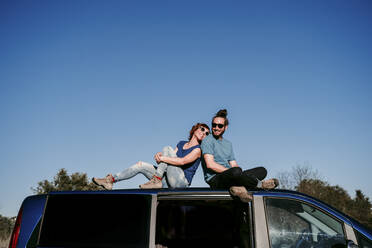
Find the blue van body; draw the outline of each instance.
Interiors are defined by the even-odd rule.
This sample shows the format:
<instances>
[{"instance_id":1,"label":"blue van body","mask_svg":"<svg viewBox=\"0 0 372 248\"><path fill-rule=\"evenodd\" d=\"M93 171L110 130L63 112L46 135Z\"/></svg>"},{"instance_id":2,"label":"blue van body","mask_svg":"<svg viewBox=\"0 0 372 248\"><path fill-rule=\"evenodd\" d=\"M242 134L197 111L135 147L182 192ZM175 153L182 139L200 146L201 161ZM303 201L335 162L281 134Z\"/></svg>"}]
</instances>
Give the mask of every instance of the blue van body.
<instances>
[{"instance_id":1,"label":"blue van body","mask_svg":"<svg viewBox=\"0 0 372 248\"><path fill-rule=\"evenodd\" d=\"M44 212L48 204L48 198L52 196L65 195L114 195L118 196L123 195L144 195L154 197L168 196L181 198L185 196L189 197L194 197L198 199L209 198L222 195L227 199L230 197L227 191L216 191L204 188L190 188L186 189L161 189L153 190L131 189L104 191L72 191L52 192L48 194L29 196L23 202L20 209L21 216L21 225L18 240L16 247L18 248L29 247L38 247L37 242L33 245L29 245L32 234L35 235L35 230L41 228L40 226L42 222ZM322 211L342 221L364 236L365 239L372 243L372 231L353 219L330 206L312 197L298 192L285 190L273 190L269 191L251 191L254 196L269 197L292 199L309 203L318 208ZM36 231L36 236L38 235Z\"/></svg>"}]
</instances>

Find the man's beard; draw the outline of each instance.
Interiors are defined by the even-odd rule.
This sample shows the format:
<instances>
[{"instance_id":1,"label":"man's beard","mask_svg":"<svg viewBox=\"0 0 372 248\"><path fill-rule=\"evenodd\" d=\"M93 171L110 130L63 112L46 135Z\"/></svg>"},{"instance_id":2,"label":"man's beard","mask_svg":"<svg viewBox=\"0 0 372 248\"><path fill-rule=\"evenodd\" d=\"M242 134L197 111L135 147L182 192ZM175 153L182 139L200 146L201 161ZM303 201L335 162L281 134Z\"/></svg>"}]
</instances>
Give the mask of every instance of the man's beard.
<instances>
[{"instance_id":1,"label":"man's beard","mask_svg":"<svg viewBox=\"0 0 372 248\"><path fill-rule=\"evenodd\" d=\"M215 135L215 134L216 133L212 132L213 135L216 139L221 138L224 133L224 131L222 131L219 135Z\"/></svg>"}]
</instances>

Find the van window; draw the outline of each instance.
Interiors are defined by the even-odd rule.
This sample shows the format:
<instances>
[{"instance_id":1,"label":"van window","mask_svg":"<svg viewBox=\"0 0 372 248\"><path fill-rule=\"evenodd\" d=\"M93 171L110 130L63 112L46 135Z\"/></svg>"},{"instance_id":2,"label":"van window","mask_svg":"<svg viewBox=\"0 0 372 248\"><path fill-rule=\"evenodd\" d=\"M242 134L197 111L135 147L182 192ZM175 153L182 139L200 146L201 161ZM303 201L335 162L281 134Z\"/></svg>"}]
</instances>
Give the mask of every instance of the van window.
<instances>
[{"instance_id":1,"label":"van window","mask_svg":"<svg viewBox=\"0 0 372 248\"><path fill-rule=\"evenodd\" d=\"M229 200L163 200L159 202L157 209L156 240L157 247L216 247L251 247L250 243L251 241L249 206L240 202Z\"/></svg>"},{"instance_id":2,"label":"van window","mask_svg":"<svg viewBox=\"0 0 372 248\"><path fill-rule=\"evenodd\" d=\"M271 247L275 248L288 247L299 247L303 248L318 247L346 247L346 240L343 229L343 224L337 220L316 208L301 201L287 199L269 198L265 198L266 207L266 211Z\"/></svg>"},{"instance_id":3,"label":"van window","mask_svg":"<svg viewBox=\"0 0 372 248\"><path fill-rule=\"evenodd\" d=\"M70 195L57 194L49 196L46 207L41 226L40 237L38 243L39 247L88 247L92 248L107 247L148 247L149 239L149 234L151 202L151 196L147 195L93 194L76 194Z\"/></svg>"}]
</instances>

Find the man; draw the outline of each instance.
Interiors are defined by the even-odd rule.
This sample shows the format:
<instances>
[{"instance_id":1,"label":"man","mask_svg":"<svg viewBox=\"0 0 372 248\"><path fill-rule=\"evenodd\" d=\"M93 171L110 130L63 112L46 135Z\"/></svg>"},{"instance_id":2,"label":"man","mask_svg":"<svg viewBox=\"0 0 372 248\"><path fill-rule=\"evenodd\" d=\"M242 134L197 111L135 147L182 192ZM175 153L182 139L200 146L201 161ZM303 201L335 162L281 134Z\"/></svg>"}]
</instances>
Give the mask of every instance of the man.
<instances>
[{"instance_id":1,"label":"man","mask_svg":"<svg viewBox=\"0 0 372 248\"><path fill-rule=\"evenodd\" d=\"M212 189L229 189L232 195L240 198L244 202L248 202L252 200L252 195L246 190L255 188L272 189L277 187L279 183L277 179L262 180L266 177L268 171L263 167L258 167L248 170L242 171L235 159L231 142L223 138L223 134L227 130L229 122L227 118L227 109L219 110L212 120L212 135L207 136L202 142L201 146L202 152L202 164L205 181L209 184Z\"/></svg>"}]
</instances>

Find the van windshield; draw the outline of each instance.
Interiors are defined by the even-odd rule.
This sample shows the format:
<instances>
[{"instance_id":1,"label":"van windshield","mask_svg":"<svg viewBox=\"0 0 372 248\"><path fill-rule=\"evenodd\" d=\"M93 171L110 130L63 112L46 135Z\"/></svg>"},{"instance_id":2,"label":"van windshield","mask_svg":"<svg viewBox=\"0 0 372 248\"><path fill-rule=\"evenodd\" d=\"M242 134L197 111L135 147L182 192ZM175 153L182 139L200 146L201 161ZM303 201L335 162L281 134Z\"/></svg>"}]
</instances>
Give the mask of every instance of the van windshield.
<instances>
[{"instance_id":1,"label":"van windshield","mask_svg":"<svg viewBox=\"0 0 372 248\"><path fill-rule=\"evenodd\" d=\"M40 247L88 247L92 248L105 247L147 247L149 243L149 236L151 205L151 195L89 194L57 194L55 195L50 195L47 204L43 218L38 245Z\"/></svg>"}]
</instances>

